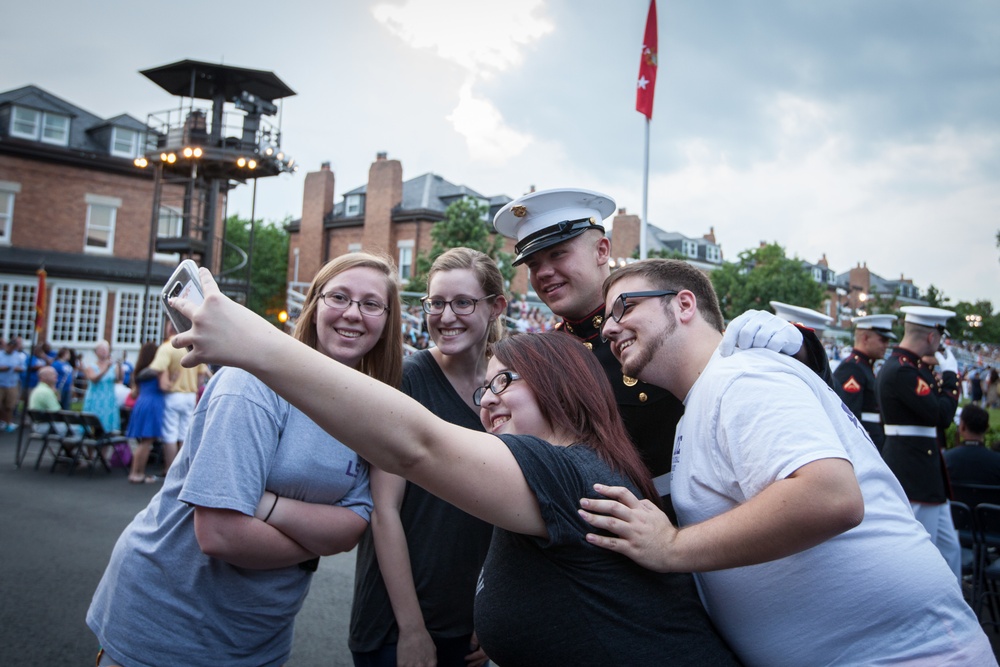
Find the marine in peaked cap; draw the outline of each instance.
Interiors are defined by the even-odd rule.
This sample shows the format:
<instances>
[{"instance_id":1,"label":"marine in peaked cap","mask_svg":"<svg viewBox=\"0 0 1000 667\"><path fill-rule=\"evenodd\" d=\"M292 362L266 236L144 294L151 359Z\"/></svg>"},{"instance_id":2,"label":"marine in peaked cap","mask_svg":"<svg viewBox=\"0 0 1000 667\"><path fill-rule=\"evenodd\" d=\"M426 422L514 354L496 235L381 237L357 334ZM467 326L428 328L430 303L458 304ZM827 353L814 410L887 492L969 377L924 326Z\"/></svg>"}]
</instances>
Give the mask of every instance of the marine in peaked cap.
<instances>
[{"instance_id":1,"label":"marine in peaked cap","mask_svg":"<svg viewBox=\"0 0 1000 667\"><path fill-rule=\"evenodd\" d=\"M605 235L604 220L616 210L615 201L609 196L584 189L554 189L529 193L505 205L494 217L494 226L500 234L516 240L514 265L527 264L532 287L547 306L562 319L557 328L576 337L595 354L612 386L618 407L628 432L661 493L666 493L671 462L671 446L676 425L683 413L683 404L666 390L623 375L620 364L599 334L604 318L604 301L601 289L603 281L610 273L610 242Z\"/></svg>"},{"instance_id":2,"label":"marine in peaked cap","mask_svg":"<svg viewBox=\"0 0 1000 667\"><path fill-rule=\"evenodd\" d=\"M884 357L890 340L897 340L891 328L897 316L880 314L854 318L851 322L855 325L854 344L852 353L838 365L834 372L834 388L844 403L860 421L876 447L881 451L885 436L878 407L875 364Z\"/></svg>"},{"instance_id":3,"label":"marine in peaked cap","mask_svg":"<svg viewBox=\"0 0 1000 667\"><path fill-rule=\"evenodd\" d=\"M917 518L926 528L959 580L961 576L961 551L952 521L948 502L950 491L945 466L940 451L944 432L954 417L958 402L957 363L949 351L939 355L940 379L924 359L935 355L946 332L945 325L954 312L933 307L909 306L900 309L905 313L903 338L877 376L877 395L886 436L881 455L902 485Z\"/></svg>"},{"instance_id":4,"label":"marine in peaked cap","mask_svg":"<svg viewBox=\"0 0 1000 667\"><path fill-rule=\"evenodd\" d=\"M615 211L616 205L611 197L593 191L576 189L552 189L529 193L505 205L494 217L494 227L501 235L516 239L514 265L519 265L531 254L578 236L589 229L596 229L604 233L603 221Z\"/></svg>"}]
</instances>

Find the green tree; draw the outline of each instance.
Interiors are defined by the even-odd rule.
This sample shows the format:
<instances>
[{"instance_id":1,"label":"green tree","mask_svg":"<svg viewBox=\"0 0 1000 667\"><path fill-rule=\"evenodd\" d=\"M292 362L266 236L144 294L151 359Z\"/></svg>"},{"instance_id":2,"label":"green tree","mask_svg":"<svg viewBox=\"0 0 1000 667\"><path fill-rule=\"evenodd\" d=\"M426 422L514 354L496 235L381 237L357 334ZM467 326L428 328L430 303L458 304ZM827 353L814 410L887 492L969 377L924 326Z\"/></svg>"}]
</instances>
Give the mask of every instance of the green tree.
<instances>
[{"instance_id":1,"label":"green tree","mask_svg":"<svg viewBox=\"0 0 1000 667\"><path fill-rule=\"evenodd\" d=\"M930 307L951 309L950 303L950 298L932 284L928 288L925 295L925 299Z\"/></svg>"},{"instance_id":2,"label":"green tree","mask_svg":"<svg viewBox=\"0 0 1000 667\"><path fill-rule=\"evenodd\" d=\"M824 300L826 292L822 285L815 281L799 259L786 257L784 249L776 244L768 244L755 249L741 252L738 261L726 264L710 273L710 277L717 293L724 316L728 319L735 317L749 309L767 310L772 300L809 308L818 309Z\"/></svg>"},{"instance_id":3,"label":"green tree","mask_svg":"<svg viewBox=\"0 0 1000 667\"><path fill-rule=\"evenodd\" d=\"M259 222L254 226L253 251L250 255L251 266L249 308L274 323L278 323L277 314L285 308L287 284L288 256L287 218L284 222ZM250 245L250 221L231 215L226 221L226 246L223 252L223 275L235 281L241 281L246 278L245 268L235 269L245 260L244 253L248 253ZM229 244L237 246L243 253L232 248Z\"/></svg>"},{"instance_id":4,"label":"green tree","mask_svg":"<svg viewBox=\"0 0 1000 667\"><path fill-rule=\"evenodd\" d=\"M435 259L449 249L457 247L468 247L484 253L496 262L508 287L514 275L513 256L502 250L504 240L502 236L494 232L488 220L488 208L475 200L466 198L457 201L448 206L443 220L434 224L431 232L432 246L429 252L420 253L416 260L415 270L407 285L407 291L425 292L427 287L427 276Z\"/></svg>"}]
</instances>

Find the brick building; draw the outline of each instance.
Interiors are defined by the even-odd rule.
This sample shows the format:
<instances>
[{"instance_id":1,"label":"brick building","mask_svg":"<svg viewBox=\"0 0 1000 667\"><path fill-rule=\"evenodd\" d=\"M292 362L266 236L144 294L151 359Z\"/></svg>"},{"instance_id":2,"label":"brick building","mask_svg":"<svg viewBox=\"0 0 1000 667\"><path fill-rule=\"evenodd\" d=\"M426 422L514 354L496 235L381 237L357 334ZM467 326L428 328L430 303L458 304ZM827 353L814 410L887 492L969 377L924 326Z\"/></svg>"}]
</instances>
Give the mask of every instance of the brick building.
<instances>
[{"instance_id":1,"label":"brick building","mask_svg":"<svg viewBox=\"0 0 1000 667\"><path fill-rule=\"evenodd\" d=\"M156 144L156 135L134 117L124 114L108 119L100 118L33 85L0 93L0 335L31 340L37 284L36 271L44 266L47 273L47 310L44 329L40 337L54 347L67 346L88 352L102 338L110 341L115 352L129 351L132 357L145 339L159 340L162 323L157 294L177 261L177 254L156 254L153 262L148 300L145 290L151 231L154 182L153 171L138 169L132 161ZM157 219L158 236L176 235L182 213L165 202L183 195L183 189L167 186ZM148 304L150 314L142 332L144 304Z\"/></svg>"},{"instance_id":2,"label":"brick building","mask_svg":"<svg viewBox=\"0 0 1000 667\"><path fill-rule=\"evenodd\" d=\"M447 206L460 199L472 199L488 207L488 216L482 221L492 229L492 219L496 212L511 199L505 195L485 196L467 186L454 184L431 172L404 182L401 161L387 158L386 153L379 153L370 168L367 184L348 191L337 202L335 196L335 176L326 162L319 171L310 173L305 177L302 217L289 225L289 285L293 290L304 292L312 278L326 261L345 253L374 249L381 250L395 259L403 281L411 277L418 255L431 249L432 243L430 232L436 222L443 220ZM526 268L520 267L510 288L513 292L525 293L528 289ZM513 252L513 241L507 240L504 247L507 252Z\"/></svg>"}]
</instances>

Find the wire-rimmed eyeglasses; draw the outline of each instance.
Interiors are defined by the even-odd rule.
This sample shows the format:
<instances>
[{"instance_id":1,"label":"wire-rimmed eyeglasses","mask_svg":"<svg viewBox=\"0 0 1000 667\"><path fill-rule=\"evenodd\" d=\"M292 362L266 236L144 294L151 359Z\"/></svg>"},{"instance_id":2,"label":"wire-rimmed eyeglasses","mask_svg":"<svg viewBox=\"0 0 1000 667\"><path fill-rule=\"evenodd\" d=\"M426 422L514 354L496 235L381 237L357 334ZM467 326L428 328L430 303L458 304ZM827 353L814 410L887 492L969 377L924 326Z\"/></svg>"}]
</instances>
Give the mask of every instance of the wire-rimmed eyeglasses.
<instances>
[{"instance_id":1,"label":"wire-rimmed eyeglasses","mask_svg":"<svg viewBox=\"0 0 1000 667\"><path fill-rule=\"evenodd\" d=\"M465 296L460 296L450 301L435 297L426 296L421 298L422 307L425 313L433 315L438 315L443 314L446 306L450 306L456 315L467 315L473 313L479 301L487 300L496 297L495 293L487 296L476 298Z\"/></svg>"},{"instance_id":2,"label":"wire-rimmed eyeglasses","mask_svg":"<svg viewBox=\"0 0 1000 667\"><path fill-rule=\"evenodd\" d=\"M620 322L622 318L629 309L637 305L636 301L631 303L629 299L673 296L679 293L674 290L654 290L652 291L643 291L622 293L615 299L610 313L601 326L601 337L602 341L607 341L607 337L604 334L604 330L608 321L612 320L616 322Z\"/></svg>"},{"instance_id":3,"label":"wire-rimmed eyeglasses","mask_svg":"<svg viewBox=\"0 0 1000 667\"><path fill-rule=\"evenodd\" d=\"M476 389L473 397L473 401L476 406L481 406L481 401L487 390L491 391L497 395L503 392L513 381L522 379L520 375L511 371L502 371L493 377L489 383Z\"/></svg>"},{"instance_id":4,"label":"wire-rimmed eyeglasses","mask_svg":"<svg viewBox=\"0 0 1000 667\"><path fill-rule=\"evenodd\" d=\"M369 298L360 300L353 300L343 293L337 292L328 292L324 294L320 294L320 297L327 306L336 310L346 310L350 308L351 304L357 304L361 314L366 316L373 317L382 316L390 307L376 299Z\"/></svg>"}]
</instances>

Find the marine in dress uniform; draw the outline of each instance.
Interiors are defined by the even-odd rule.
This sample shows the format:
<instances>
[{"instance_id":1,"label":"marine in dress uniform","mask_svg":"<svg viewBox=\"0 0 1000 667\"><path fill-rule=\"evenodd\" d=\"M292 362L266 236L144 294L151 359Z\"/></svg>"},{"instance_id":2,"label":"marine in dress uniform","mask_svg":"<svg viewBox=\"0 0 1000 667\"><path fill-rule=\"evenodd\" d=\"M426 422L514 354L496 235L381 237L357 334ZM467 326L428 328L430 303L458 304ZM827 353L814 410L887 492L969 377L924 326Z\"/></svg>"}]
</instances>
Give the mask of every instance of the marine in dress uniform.
<instances>
[{"instance_id":1,"label":"marine in dress uniform","mask_svg":"<svg viewBox=\"0 0 1000 667\"><path fill-rule=\"evenodd\" d=\"M576 337L597 356L612 386L620 412L627 430L650 472L658 491L662 494L668 493L672 443L676 426L683 413L683 404L666 390L623 375L620 364L611 351L610 344L601 339L600 331L604 318L603 294L597 293L593 295L594 308L586 317L577 320L564 318L557 328ZM507 204L495 215L494 226L500 234L516 239L514 266L523 263L532 253L572 239L591 229L606 232L602 222L617 209L612 197L587 190L559 189L531 193Z\"/></svg>"},{"instance_id":2,"label":"marine in dress uniform","mask_svg":"<svg viewBox=\"0 0 1000 667\"><path fill-rule=\"evenodd\" d=\"M950 513L948 479L940 448L939 429L946 429L955 415L959 396L956 362L949 349L943 354L937 351L946 330L943 325L955 312L929 307L909 306L901 309L905 314L903 339L882 368L877 379L877 397L882 414L885 439L882 451L883 458L901 484L919 521L923 524L960 580L961 576L961 554ZM939 378L923 358L936 353L941 370Z\"/></svg>"},{"instance_id":3,"label":"marine in dress uniform","mask_svg":"<svg viewBox=\"0 0 1000 667\"><path fill-rule=\"evenodd\" d=\"M682 402L666 390L624 375L608 343L601 340L600 331L604 321L604 299L599 286L601 281L590 281L597 286L592 295L585 296L593 301L593 307L587 315L579 319L567 318L564 313L557 313L564 318L558 328L576 337L597 356L612 386L620 412L627 430L643 459L661 496L668 494L672 449L676 427L684 411ZM605 232L603 221L617 210L612 197L591 191L576 189L556 189L530 193L505 205L494 217L494 226L501 235L516 239L514 266L523 263L531 254L571 240L590 230ZM800 327L804 336L804 347L810 360L807 364L822 376L824 368L829 378L829 368L821 343L813 333ZM576 267L584 271L602 272L605 278L610 272L609 267L593 265ZM669 502L664 502L668 512L672 513Z\"/></svg>"},{"instance_id":4,"label":"marine in dress uniform","mask_svg":"<svg viewBox=\"0 0 1000 667\"><path fill-rule=\"evenodd\" d=\"M875 364L878 359L882 359L889 342L897 339L891 331L892 323L897 319L895 315L880 314L854 318L855 331L854 348L850 356L843 360L834 371L834 388L844 403L860 421L876 447L881 451L885 436L877 400Z\"/></svg>"}]
</instances>

